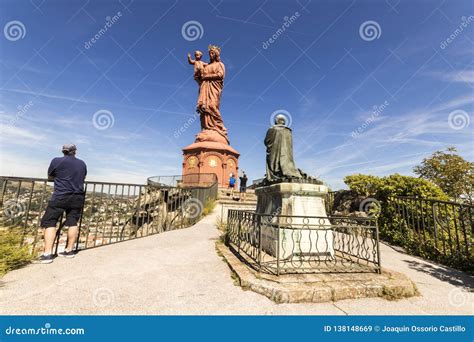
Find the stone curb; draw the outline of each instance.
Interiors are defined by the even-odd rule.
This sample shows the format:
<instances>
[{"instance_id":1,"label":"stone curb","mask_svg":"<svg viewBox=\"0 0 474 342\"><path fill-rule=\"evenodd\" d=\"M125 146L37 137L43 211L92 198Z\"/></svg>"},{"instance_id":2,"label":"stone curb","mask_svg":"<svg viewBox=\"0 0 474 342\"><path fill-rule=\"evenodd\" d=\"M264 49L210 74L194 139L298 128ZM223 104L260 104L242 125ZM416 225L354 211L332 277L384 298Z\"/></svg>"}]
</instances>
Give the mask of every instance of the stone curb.
<instances>
[{"instance_id":1,"label":"stone curb","mask_svg":"<svg viewBox=\"0 0 474 342\"><path fill-rule=\"evenodd\" d=\"M235 274L241 287L255 292L265 296L277 303L317 303L359 298L380 297L392 300L415 296L419 293L412 281L403 274L385 269L382 274L368 274L363 280L359 279L349 280L346 274L326 274L316 281L308 281L295 276L293 281L288 281L289 276L287 275L285 280L277 278L269 279L246 265L225 245L220 241L216 241L217 250Z\"/></svg>"}]
</instances>

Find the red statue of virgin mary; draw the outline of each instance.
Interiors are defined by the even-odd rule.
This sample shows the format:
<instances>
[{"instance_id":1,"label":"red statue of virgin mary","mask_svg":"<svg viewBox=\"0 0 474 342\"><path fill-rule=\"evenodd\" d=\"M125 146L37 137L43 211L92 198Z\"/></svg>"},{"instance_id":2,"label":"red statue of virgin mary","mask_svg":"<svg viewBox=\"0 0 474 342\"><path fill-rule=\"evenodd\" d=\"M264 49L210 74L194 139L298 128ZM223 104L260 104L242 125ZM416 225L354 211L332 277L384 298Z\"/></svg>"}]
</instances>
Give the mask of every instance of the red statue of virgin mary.
<instances>
[{"instance_id":1,"label":"red statue of virgin mary","mask_svg":"<svg viewBox=\"0 0 474 342\"><path fill-rule=\"evenodd\" d=\"M201 127L201 131L197 136L196 141L209 141L220 142L228 144L229 142L226 129L224 125L220 111L220 100L224 84L225 72L225 67L220 58L220 48L209 44L209 54L210 62L202 68L198 79L199 87L199 94L196 111L200 114Z\"/></svg>"}]
</instances>

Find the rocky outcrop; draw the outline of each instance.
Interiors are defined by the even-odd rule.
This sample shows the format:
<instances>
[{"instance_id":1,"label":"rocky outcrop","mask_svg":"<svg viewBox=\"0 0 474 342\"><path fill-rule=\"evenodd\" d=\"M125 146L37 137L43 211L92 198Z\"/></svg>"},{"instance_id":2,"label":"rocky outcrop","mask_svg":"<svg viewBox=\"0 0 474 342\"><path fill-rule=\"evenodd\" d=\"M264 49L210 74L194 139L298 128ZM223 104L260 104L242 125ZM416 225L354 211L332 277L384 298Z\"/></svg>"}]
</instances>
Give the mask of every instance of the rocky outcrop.
<instances>
[{"instance_id":1,"label":"rocky outcrop","mask_svg":"<svg viewBox=\"0 0 474 342\"><path fill-rule=\"evenodd\" d=\"M367 213L361 210L361 204L367 197L359 195L357 193L351 190L339 190L333 194L333 201L331 209L332 214L338 216L345 216L366 217Z\"/></svg>"}]
</instances>

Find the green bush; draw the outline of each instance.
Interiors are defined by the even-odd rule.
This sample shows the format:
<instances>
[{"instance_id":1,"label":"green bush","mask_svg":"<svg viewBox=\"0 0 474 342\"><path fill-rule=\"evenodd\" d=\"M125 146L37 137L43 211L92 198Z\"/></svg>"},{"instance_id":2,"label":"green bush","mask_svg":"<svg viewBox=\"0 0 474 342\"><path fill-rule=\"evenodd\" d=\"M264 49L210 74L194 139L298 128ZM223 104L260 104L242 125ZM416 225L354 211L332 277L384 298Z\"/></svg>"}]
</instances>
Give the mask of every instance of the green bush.
<instances>
[{"instance_id":1,"label":"green bush","mask_svg":"<svg viewBox=\"0 0 474 342\"><path fill-rule=\"evenodd\" d=\"M0 277L6 273L11 270L21 267L27 264L31 261L32 257L29 251L28 246L20 247L22 236L21 232L17 230L7 229L9 230L0 230Z\"/></svg>"},{"instance_id":2,"label":"green bush","mask_svg":"<svg viewBox=\"0 0 474 342\"><path fill-rule=\"evenodd\" d=\"M438 222L434 222L432 202L420 202L402 198L395 200L396 197L405 196L444 201L449 201L449 197L436 185L424 179L396 174L384 177L380 177L369 175L356 174L345 177L344 182L358 195L374 199L379 202L377 216L381 238L394 244L402 246L410 253L471 272L473 268L473 260L472 255L468 255L462 250L441 247L440 241L452 243L447 247L454 247L456 240L462 243L466 243L466 239L456 228L454 218L459 223L461 219L459 212L450 207L438 212L442 214L443 218L450 218L442 225ZM435 237L434 228L437 224L438 229ZM467 240L471 239L468 235Z\"/></svg>"},{"instance_id":3,"label":"green bush","mask_svg":"<svg viewBox=\"0 0 474 342\"><path fill-rule=\"evenodd\" d=\"M434 184L424 179L396 174L385 177L379 177L370 175L356 174L355 175L345 176L344 181L350 189L363 196L372 197L380 201L385 201L388 197L395 196L414 196L424 198L443 200L449 200L449 197L438 187Z\"/></svg>"}]
</instances>

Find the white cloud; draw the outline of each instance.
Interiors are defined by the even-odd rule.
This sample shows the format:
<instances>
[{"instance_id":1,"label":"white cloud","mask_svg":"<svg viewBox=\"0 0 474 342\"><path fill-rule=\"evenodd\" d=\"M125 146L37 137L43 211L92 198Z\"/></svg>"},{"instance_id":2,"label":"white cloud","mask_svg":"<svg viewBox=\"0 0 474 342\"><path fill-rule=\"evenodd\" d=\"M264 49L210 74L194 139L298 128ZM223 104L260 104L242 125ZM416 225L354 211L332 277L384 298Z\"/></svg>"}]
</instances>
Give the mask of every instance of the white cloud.
<instances>
[{"instance_id":1,"label":"white cloud","mask_svg":"<svg viewBox=\"0 0 474 342\"><path fill-rule=\"evenodd\" d=\"M36 141L44 139L44 134L38 133L33 131L33 130L17 127L13 124L11 125L3 123L0 123L0 131L1 135L0 140L4 140L11 141L11 138L17 142L23 142L25 139L30 140L34 140Z\"/></svg>"},{"instance_id":2,"label":"white cloud","mask_svg":"<svg viewBox=\"0 0 474 342\"><path fill-rule=\"evenodd\" d=\"M473 155L469 151L469 145L472 151L472 130L468 129L460 130L453 130L448 123L448 113L456 108L461 108L474 103L474 96L460 96L425 109L417 109L395 117L390 111L384 114L383 120L374 121L356 138L352 138L349 131L344 138L340 140L338 145L329 148L321 149L320 145L325 142L328 136L323 129L309 141L303 144L304 136L294 143L296 163L309 174L318 175L335 189L342 186L341 180L344 176L355 173L368 173L382 176L397 172L410 174L413 167L421 162L422 158L428 156L436 150L442 149L450 145L456 145L464 155ZM359 124L353 120L354 128ZM405 151L411 153L399 155Z\"/></svg>"},{"instance_id":3,"label":"white cloud","mask_svg":"<svg viewBox=\"0 0 474 342\"><path fill-rule=\"evenodd\" d=\"M33 155L26 157L11 153L6 149L2 147L0 155L0 175L5 176L25 177L44 178L47 176L47 169L49 165L50 160L43 160Z\"/></svg>"},{"instance_id":4,"label":"white cloud","mask_svg":"<svg viewBox=\"0 0 474 342\"><path fill-rule=\"evenodd\" d=\"M461 83L474 84L474 70L457 70L459 71L439 72L434 72L428 73L438 79L449 82L456 82Z\"/></svg>"},{"instance_id":5,"label":"white cloud","mask_svg":"<svg viewBox=\"0 0 474 342\"><path fill-rule=\"evenodd\" d=\"M166 114L177 115L185 117L193 117L194 115L193 111L186 112L174 111L166 110L161 108L159 109L150 107L146 107L134 105L129 105L118 102L107 102L94 100L90 99L86 99L81 97L67 96L49 93L39 92L32 91L19 89L9 88L2 88L0 91L9 92L25 95L31 95L37 97L44 97L49 99L58 100L62 100L77 103L92 104L104 106L115 107L119 107L127 109L146 111L151 112L155 112L159 114Z\"/></svg>"}]
</instances>

